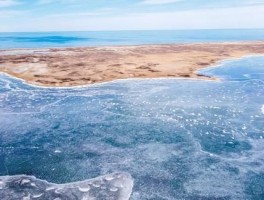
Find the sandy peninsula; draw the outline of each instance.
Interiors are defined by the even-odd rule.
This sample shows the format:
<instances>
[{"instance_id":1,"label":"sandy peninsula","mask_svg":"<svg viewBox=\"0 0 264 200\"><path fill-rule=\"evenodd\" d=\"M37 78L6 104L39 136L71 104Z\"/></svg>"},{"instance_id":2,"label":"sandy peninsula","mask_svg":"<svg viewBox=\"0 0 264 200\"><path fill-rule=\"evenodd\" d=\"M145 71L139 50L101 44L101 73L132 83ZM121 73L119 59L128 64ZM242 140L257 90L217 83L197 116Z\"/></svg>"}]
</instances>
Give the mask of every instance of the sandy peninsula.
<instances>
[{"instance_id":1,"label":"sandy peninsula","mask_svg":"<svg viewBox=\"0 0 264 200\"><path fill-rule=\"evenodd\" d=\"M240 43L208 43L186 44L160 45L124 46L106 47L68 48L32 49L0 50L0 71L5 72L16 77L21 78L32 84L44 86L75 86L109 81L117 79L138 78L174 77L195 78L211 78L198 75L194 72L199 69L214 65L224 59L237 58L248 55L264 54L264 42L242 42Z\"/></svg>"}]
</instances>

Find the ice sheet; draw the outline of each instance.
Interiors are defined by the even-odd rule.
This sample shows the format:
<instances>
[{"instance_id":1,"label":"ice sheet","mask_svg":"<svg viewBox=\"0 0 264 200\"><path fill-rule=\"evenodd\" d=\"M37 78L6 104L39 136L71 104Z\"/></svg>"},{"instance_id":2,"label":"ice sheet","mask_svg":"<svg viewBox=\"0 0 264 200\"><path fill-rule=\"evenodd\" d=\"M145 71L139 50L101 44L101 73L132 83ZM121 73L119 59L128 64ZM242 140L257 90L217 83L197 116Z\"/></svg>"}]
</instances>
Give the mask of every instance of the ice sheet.
<instances>
[{"instance_id":1,"label":"ice sheet","mask_svg":"<svg viewBox=\"0 0 264 200\"><path fill-rule=\"evenodd\" d=\"M262 199L264 192L264 131L263 127L264 117L262 111L264 99L264 81L263 77L264 57L251 57L226 63L219 68L210 68L201 73L214 73L220 77L226 76L223 81L208 81L177 79L138 79L109 82L110 83L85 87L62 89L34 87L0 73L0 175L18 178L14 175L25 174L39 179L58 184L62 184L85 180L119 171L131 174L135 181L131 200L157 199ZM250 77L255 74L254 78L241 78L246 73ZM24 190L19 188L17 195L22 194ZM7 195L7 191L1 189L1 194Z\"/></svg>"}]
</instances>

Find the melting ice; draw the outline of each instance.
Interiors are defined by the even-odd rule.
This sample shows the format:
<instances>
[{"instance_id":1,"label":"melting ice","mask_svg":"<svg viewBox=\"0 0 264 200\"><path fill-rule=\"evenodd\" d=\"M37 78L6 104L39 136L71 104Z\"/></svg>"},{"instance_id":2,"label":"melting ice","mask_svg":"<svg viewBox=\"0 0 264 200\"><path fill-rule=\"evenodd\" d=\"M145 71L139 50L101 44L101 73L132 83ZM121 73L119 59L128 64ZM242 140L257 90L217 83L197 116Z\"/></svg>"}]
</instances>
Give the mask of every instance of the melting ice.
<instances>
[{"instance_id":1,"label":"melting ice","mask_svg":"<svg viewBox=\"0 0 264 200\"><path fill-rule=\"evenodd\" d=\"M264 91L264 57L250 57L239 60L224 62L221 67L204 69L198 73L221 77L222 81L210 81L175 79L153 79L117 81L104 84L80 88L62 89L34 87L2 74L0 76L0 174L0 199L10 199L10 195L15 199L44 199L48 197L64 199L93 197L97 199L128 199L134 185L130 200L155 199L262 199L264 195L264 117L263 113ZM102 175L113 174L109 181ZM95 182L101 180L99 188Z\"/></svg>"}]
</instances>

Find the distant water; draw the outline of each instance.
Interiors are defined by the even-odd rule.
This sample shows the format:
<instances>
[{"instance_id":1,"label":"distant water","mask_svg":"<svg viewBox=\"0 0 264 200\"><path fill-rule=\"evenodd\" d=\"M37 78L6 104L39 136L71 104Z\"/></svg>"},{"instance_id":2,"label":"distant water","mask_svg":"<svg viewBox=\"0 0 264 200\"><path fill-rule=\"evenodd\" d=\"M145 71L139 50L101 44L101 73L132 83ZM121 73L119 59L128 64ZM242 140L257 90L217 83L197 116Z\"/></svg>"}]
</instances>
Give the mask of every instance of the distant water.
<instances>
[{"instance_id":1,"label":"distant water","mask_svg":"<svg viewBox=\"0 0 264 200\"><path fill-rule=\"evenodd\" d=\"M221 67L204 69L198 73L222 77L223 81L208 81L184 79L142 79L117 81L85 87L63 89L34 87L0 73L0 177L0 195L1 200L17 197L16 199L29 199L35 196L39 199L86 199L88 195L109 195L109 198L96 198L100 199L118 199L118 191L128 195L132 181L130 175L135 180L131 200L177 200L181 199L192 200L262 200L264 196L264 78L264 57L249 57L243 59L224 62ZM114 172L124 172L121 177L117 174L113 180L109 177L77 184L72 182L88 179ZM11 176L20 174L31 175L38 178L23 176ZM46 180L53 183L41 181Z\"/></svg>"},{"instance_id":2,"label":"distant water","mask_svg":"<svg viewBox=\"0 0 264 200\"><path fill-rule=\"evenodd\" d=\"M151 44L183 43L206 42L240 41L260 40L264 40L264 29L254 29L250 30L190 30L156 31L112 31L78 32L57 32L35 33L0 33L0 49L21 48L30 48L53 47L78 47L91 46L114 45L128 45Z\"/></svg>"}]
</instances>

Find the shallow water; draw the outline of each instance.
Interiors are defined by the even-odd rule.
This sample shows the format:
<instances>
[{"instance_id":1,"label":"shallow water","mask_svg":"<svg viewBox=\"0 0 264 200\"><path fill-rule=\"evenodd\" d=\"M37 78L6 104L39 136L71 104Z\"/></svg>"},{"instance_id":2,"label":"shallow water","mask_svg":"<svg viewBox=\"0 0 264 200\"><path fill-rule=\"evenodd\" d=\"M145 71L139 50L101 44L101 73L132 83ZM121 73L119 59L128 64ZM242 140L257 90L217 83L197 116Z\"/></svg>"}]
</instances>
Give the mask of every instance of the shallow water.
<instances>
[{"instance_id":1,"label":"shallow water","mask_svg":"<svg viewBox=\"0 0 264 200\"><path fill-rule=\"evenodd\" d=\"M150 31L101 31L79 32L57 32L13 33L0 33L0 49L25 48L37 48L60 47L73 47L96 46L133 45L150 44L160 44L183 43L210 42L252 41L264 40L264 29L230 29L226 30L168 30L160 31L156 30Z\"/></svg>"},{"instance_id":2,"label":"shallow water","mask_svg":"<svg viewBox=\"0 0 264 200\"><path fill-rule=\"evenodd\" d=\"M59 184L84 180L115 172L123 172L128 173L134 178L134 186L131 200L155 199L263 199L264 193L264 114L263 110L264 102L264 57L249 57L238 60L224 62L222 66L199 71L199 73L221 77L223 81L210 81L179 79L140 79L116 81L87 87L64 89L34 87L2 74L0 76L0 176L23 174L35 176L40 179ZM0 196L17 190L5 185L2 180L2 191L0 188Z\"/></svg>"}]
</instances>

